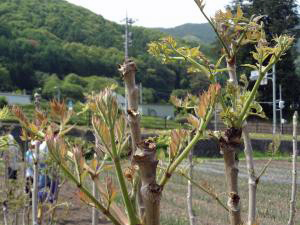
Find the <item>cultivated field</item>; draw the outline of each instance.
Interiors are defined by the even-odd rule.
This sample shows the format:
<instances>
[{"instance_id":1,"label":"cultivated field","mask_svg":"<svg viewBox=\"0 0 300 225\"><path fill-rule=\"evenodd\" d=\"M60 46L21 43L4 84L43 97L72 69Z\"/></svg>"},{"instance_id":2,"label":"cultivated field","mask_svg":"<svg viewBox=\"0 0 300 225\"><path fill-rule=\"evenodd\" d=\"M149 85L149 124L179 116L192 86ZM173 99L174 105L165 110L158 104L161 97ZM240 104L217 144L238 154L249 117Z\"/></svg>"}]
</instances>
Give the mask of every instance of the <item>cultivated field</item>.
<instances>
[{"instance_id":1,"label":"cultivated field","mask_svg":"<svg viewBox=\"0 0 300 225\"><path fill-rule=\"evenodd\" d=\"M265 225L279 225L286 224L288 219L291 175L290 169L291 163L286 160L277 160L272 162L269 168L263 177L258 187L257 195L258 203L258 224ZM188 224L186 205L186 179L178 175L174 175L163 193L162 210L163 214L161 216L162 225L183 225ZM87 206L77 197L74 185L70 183L65 183L61 192L59 202L69 202L69 209L61 208L57 211L57 225L73 225L75 224L86 225L91 225L91 209ZM194 210L197 219L195 224L204 225L223 225L228 223L226 212L215 200L195 187L194 188L194 198L193 202ZM195 181L204 185L209 186L218 193L223 202L226 203L226 197L225 180L223 170L223 164L221 160L206 160L195 165ZM240 161L240 185L242 204L243 218L246 218L247 206L247 189L246 166L244 161ZM255 162L258 168L257 172L258 174L267 160L259 160ZM99 224L110 224L102 215ZM300 215L296 213L296 224L300 224ZM298 201L296 210L300 210L300 202ZM1 210L0 215L1 220L3 219ZM121 197L118 197L117 201L121 201Z\"/></svg>"}]
</instances>

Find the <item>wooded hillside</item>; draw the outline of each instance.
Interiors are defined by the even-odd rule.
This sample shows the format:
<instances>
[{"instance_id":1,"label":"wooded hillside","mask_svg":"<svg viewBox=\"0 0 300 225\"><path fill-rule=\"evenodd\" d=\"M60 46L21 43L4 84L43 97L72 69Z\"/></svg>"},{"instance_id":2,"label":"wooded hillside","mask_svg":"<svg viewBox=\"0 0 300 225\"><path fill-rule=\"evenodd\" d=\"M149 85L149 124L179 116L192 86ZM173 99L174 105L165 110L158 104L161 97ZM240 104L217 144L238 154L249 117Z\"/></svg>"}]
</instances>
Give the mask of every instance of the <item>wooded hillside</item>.
<instances>
[{"instance_id":1,"label":"wooded hillside","mask_svg":"<svg viewBox=\"0 0 300 225\"><path fill-rule=\"evenodd\" d=\"M0 4L0 91L12 91L25 89L29 92L42 86L45 97L50 97L55 94L48 89L54 85L61 89L63 96L76 97L74 92L78 92L78 79L73 79L71 83L67 81L61 81L70 74L86 77L91 76L99 76L112 78L121 84L116 64L122 63L124 57L123 50L123 40L124 26L115 23L104 19L101 15L97 15L88 10L71 4L63 0L25 0L2 0ZM147 53L147 43L166 35L154 30L140 27L132 27L133 39L133 45L130 49L130 56L134 57L138 67L137 83L142 81L144 89L145 100L149 102L168 101L172 89L180 89L198 91L199 87L195 85L198 79L195 75L192 81L188 81L184 65L162 65Z\"/></svg>"}]
</instances>

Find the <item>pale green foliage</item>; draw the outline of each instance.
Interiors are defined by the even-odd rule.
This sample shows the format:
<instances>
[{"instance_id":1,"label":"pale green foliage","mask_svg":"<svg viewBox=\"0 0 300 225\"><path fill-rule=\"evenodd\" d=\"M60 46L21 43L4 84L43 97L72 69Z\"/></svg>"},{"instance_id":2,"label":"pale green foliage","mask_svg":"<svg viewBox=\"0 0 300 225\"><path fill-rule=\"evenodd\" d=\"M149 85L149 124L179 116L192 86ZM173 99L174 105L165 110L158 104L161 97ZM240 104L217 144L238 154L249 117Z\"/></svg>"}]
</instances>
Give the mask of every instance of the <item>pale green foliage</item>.
<instances>
[{"instance_id":1,"label":"pale green foliage","mask_svg":"<svg viewBox=\"0 0 300 225\"><path fill-rule=\"evenodd\" d=\"M126 145L128 135L126 131L126 126L124 114L120 113L118 107L116 98L110 89L106 89L97 95L89 97L88 108L92 111L93 115L92 121L93 127L100 142L102 151L109 154L113 158L119 157L123 149L124 145ZM113 149L114 143L116 140L118 144ZM111 135L115 135L114 139ZM115 150L117 152L112 152Z\"/></svg>"},{"instance_id":2,"label":"pale green foliage","mask_svg":"<svg viewBox=\"0 0 300 225\"><path fill-rule=\"evenodd\" d=\"M214 108L219 96L221 86L218 84L211 84L208 90L199 96L199 97L191 95L190 94L186 96L184 100L178 99L177 97L173 96L171 98L172 103L177 107L189 109L193 109L193 114L189 114L187 118L189 123L193 128L198 129L202 123L209 121L210 117L209 111Z\"/></svg>"},{"instance_id":3,"label":"pale green foliage","mask_svg":"<svg viewBox=\"0 0 300 225\"><path fill-rule=\"evenodd\" d=\"M260 76L252 90L248 90L248 82L246 77L242 75L240 81L244 85L240 87L232 83L228 83L223 91L225 94L221 95L220 100L223 110L221 113L224 123L231 127L241 127L248 115L256 115L261 117L265 117L262 107L255 101L258 85L270 68L274 64L280 59L293 43L294 38L284 35L274 38L274 45L267 43L262 24L257 22L262 18L261 16L253 17L249 19L245 18L240 6L234 15L229 9L224 12L220 11L216 13L215 17L210 20L207 18L213 27L223 47L223 54L215 64L211 63L205 55L200 50L200 48L192 48L178 47L176 42L173 38L168 37L156 42L149 43L149 53L159 58L164 64L176 60L183 60L189 62L189 71L194 72L202 72L208 77L212 83L216 83L216 76L220 73L228 70L228 68L220 68L224 59L230 65L235 63L236 54L241 46L248 43L257 43L255 51L251 53L257 63L253 65L249 64L243 65L259 71ZM178 105L188 107L192 99L189 95L184 101L174 101L174 97L170 98ZM204 7L203 1L195 0L202 13L206 16L203 11Z\"/></svg>"},{"instance_id":4,"label":"pale green foliage","mask_svg":"<svg viewBox=\"0 0 300 225\"><path fill-rule=\"evenodd\" d=\"M257 45L254 52L251 52L252 56L257 62L255 65L248 64L242 65L245 66L249 67L252 69L257 70L263 73L267 72L266 69L267 67L268 69L268 65L276 63L292 45L294 41L294 38L287 35L282 35L274 38L273 41L275 43L272 47L265 39L260 40ZM264 64L269 63L266 65ZM264 65L266 66L261 66Z\"/></svg>"},{"instance_id":5,"label":"pale green foliage","mask_svg":"<svg viewBox=\"0 0 300 225\"><path fill-rule=\"evenodd\" d=\"M7 150L7 147L9 143L8 142L8 137L6 136L1 136L0 139L0 152L3 152Z\"/></svg>"},{"instance_id":6,"label":"pale green foliage","mask_svg":"<svg viewBox=\"0 0 300 225\"><path fill-rule=\"evenodd\" d=\"M213 76L220 72L226 71L226 68L220 68L221 62L224 57L221 57L219 61L215 65L211 64L209 59L201 52L200 47L191 48L181 47L177 47L176 41L171 37L161 39L160 41L151 42L148 46L148 52L162 61L162 63L169 63L174 61L183 60L189 62L189 66L188 71L191 73L201 73L205 74L208 78L212 79Z\"/></svg>"},{"instance_id":7,"label":"pale green foliage","mask_svg":"<svg viewBox=\"0 0 300 225\"><path fill-rule=\"evenodd\" d=\"M223 111L221 111L220 115L223 120L224 123L229 127L237 127L239 126L238 121L240 115L251 93L248 89L248 81L247 77L243 74L240 79L240 81L241 85L237 86L236 86L229 82L227 83L226 88L224 92L224 100ZM261 106L257 101L253 100L250 106L249 105L249 110L247 115L255 115L260 117L265 118L265 115Z\"/></svg>"},{"instance_id":8,"label":"pale green foliage","mask_svg":"<svg viewBox=\"0 0 300 225\"><path fill-rule=\"evenodd\" d=\"M8 107L2 107L4 108L0 109L0 120L2 120L9 119L11 116L10 112Z\"/></svg>"}]
</instances>

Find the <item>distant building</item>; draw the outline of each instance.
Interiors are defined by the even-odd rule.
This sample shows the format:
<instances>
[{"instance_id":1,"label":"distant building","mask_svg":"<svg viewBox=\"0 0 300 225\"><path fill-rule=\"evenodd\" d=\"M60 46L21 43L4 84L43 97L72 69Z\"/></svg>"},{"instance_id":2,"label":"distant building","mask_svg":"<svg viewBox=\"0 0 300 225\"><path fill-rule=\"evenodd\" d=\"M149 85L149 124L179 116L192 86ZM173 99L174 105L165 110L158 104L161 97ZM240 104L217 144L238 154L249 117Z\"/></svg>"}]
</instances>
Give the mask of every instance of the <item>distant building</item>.
<instances>
[{"instance_id":1,"label":"distant building","mask_svg":"<svg viewBox=\"0 0 300 225\"><path fill-rule=\"evenodd\" d=\"M4 96L6 99L9 105L18 104L24 105L27 104L31 104L31 97L30 95L22 94L8 93L4 92L0 92L0 96Z\"/></svg>"},{"instance_id":2,"label":"distant building","mask_svg":"<svg viewBox=\"0 0 300 225\"><path fill-rule=\"evenodd\" d=\"M124 110L125 110L125 99L122 95L118 94L115 93L116 99L117 97L117 101L119 108L120 108Z\"/></svg>"},{"instance_id":3,"label":"distant building","mask_svg":"<svg viewBox=\"0 0 300 225\"><path fill-rule=\"evenodd\" d=\"M166 117L170 117L174 118L174 108L172 105L164 104L139 104L138 108L141 115L149 116L153 116L165 118ZM117 100L119 107L125 110L125 99L122 95L116 94Z\"/></svg>"},{"instance_id":4,"label":"distant building","mask_svg":"<svg viewBox=\"0 0 300 225\"><path fill-rule=\"evenodd\" d=\"M165 118L166 117L170 117L174 118L174 109L173 105L163 104L142 104L140 105L139 106L139 110L141 114L141 115L154 116Z\"/></svg>"}]
</instances>

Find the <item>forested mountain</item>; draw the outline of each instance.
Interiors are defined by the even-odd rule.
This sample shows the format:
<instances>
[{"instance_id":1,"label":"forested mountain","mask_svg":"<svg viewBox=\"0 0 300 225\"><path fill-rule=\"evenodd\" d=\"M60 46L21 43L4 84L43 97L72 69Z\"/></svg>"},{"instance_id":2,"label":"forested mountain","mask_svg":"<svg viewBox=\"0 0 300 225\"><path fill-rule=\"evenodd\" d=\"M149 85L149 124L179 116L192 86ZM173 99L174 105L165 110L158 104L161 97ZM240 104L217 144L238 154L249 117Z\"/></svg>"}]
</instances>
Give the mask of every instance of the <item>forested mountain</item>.
<instances>
[{"instance_id":1,"label":"forested mountain","mask_svg":"<svg viewBox=\"0 0 300 225\"><path fill-rule=\"evenodd\" d=\"M31 91L36 88L42 87L44 96L49 97L55 93L51 88L55 83L62 93L71 97L78 89L79 79L68 79L68 83L64 82L57 82L72 73L72 77L100 76L113 78L121 84L116 65L123 62L123 40L124 26L106 20L101 16L81 7L73 5L63 0L1 0L0 7L0 91L13 91L17 89L25 89ZM189 84L196 83L188 81L184 65L162 65L147 53L147 44L152 40L156 40L165 35L157 31L140 27L132 27L133 39L133 45L130 50L130 54L137 63L138 68L137 81L143 83L144 91L149 101L167 101L172 89L191 89L196 92L198 87Z\"/></svg>"},{"instance_id":2,"label":"forested mountain","mask_svg":"<svg viewBox=\"0 0 300 225\"><path fill-rule=\"evenodd\" d=\"M204 43L213 43L215 40L215 34L211 27L208 23L196 24L189 23L171 28L155 28L155 30L158 30L164 33L166 33L172 35L172 36L181 38L188 41L196 41Z\"/></svg>"}]
</instances>

